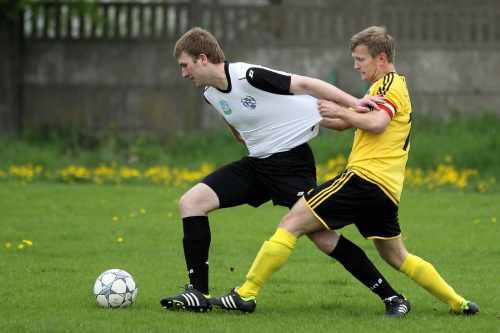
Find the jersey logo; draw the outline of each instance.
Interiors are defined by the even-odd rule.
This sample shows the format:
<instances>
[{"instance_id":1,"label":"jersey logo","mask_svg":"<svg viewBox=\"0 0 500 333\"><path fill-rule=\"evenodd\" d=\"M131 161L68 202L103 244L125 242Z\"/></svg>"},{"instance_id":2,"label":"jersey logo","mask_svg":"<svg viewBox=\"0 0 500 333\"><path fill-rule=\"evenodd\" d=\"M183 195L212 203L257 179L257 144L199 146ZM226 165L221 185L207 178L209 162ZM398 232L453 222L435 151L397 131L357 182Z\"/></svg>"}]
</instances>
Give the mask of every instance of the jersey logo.
<instances>
[{"instance_id":1,"label":"jersey logo","mask_svg":"<svg viewBox=\"0 0 500 333\"><path fill-rule=\"evenodd\" d=\"M254 72L253 70L249 70L248 75L250 78L253 78Z\"/></svg>"},{"instance_id":2,"label":"jersey logo","mask_svg":"<svg viewBox=\"0 0 500 333\"><path fill-rule=\"evenodd\" d=\"M242 97L241 100L241 104L245 107L252 110L256 108L256 101L254 97L247 95L246 97Z\"/></svg>"},{"instance_id":3,"label":"jersey logo","mask_svg":"<svg viewBox=\"0 0 500 333\"><path fill-rule=\"evenodd\" d=\"M219 103L219 105L225 115L228 115L232 114L232 111L227 101L223 100L220 100Z\"/></svg>"}]
</instances>

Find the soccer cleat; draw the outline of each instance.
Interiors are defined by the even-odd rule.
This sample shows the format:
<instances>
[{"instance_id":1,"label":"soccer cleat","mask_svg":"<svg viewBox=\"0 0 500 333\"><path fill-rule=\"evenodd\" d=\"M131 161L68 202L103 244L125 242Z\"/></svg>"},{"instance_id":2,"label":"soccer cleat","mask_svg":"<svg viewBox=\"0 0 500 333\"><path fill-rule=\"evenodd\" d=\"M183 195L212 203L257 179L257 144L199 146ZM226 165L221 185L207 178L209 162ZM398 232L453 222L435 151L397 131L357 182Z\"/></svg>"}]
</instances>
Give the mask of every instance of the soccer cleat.
<instances>
[{"instance_id":1,"label":"soccer cleat","mask_svg":"<svg viewBox=\"0 0 500 333\"><path fill-rule=\"evenodd\" d=\"M185 291L177 295L169 297L165 297L160 300L160 304L166 309L179 310L184 310L198 312L207 312L211 310L212 306L209 301L209 297L205 295L190 285L185 287Z\"/></svg>"},{"instance_id":2,"label":"soccer cleat","mask_svg":"<svg viewBox=\"0 0 500 333\"><path fill-rule=\"evenodd\" d=\"M478 313L479 312L479 308L478 305L473 302L469 301L466 301L461 307L459 311L452 311L456 314L470 315L474 315Z\"/></svg>"},{"instance_id":3,"label":"soccer cleat","mask_svg":"<svg viewBox=\"0 0 500 333\"><path fill-rule=\"evenodd\" d=\"M410 312L411 307L409 302L405 297L401 295L402 296L394 296L384 299L385 309L386 307L385 315L389 317L403 317L408 313Z\"/></svg>"},{"instance_id":4,"label":"soccer cleat","mask_svg":"<svg viewBox=\"0 0 500 333\"><path fill-rule=\"evenodd\" d=\"M228 294L223 296L217 297L213 297L209 300L211 304L223 309L230 310L238 310L242 312L249 313L254 312L256 305L256 301L255 297L251 297L243 298L237 293L236 288L233 288Z\"/></svg>"}]
</instances>

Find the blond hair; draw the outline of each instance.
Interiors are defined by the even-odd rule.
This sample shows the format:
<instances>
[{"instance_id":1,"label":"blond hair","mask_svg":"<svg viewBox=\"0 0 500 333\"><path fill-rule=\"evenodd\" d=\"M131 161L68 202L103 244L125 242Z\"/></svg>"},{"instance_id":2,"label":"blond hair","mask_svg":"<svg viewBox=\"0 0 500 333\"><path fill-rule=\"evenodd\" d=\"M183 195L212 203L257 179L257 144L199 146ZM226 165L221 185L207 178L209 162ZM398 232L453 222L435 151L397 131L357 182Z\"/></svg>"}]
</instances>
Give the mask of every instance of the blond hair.
<instances>
[{"instance_id":1,"label":"blond hair","mask_svg":"<svg viewBox=\"0 0 500 333\"><path fill-rule=\"evenodd\" d=\"M393 37L387 33L387 29L382 26L371 26L361 31L354 35L351 39L351 52L359 45L366 45L371 56L375 57L383 52L387 55L387 59L389 63L393 63L395 56L395 45Z\"/></svg>"},{"instance_id":2,"label":"blond hair","mask_svg":"<svg viewBox=\"0 0 500 333\"><path fill-rule=\"evenodd\" d=\"M216 64L224 62L225 58L224 54L216 38L208 31L199 27L194 27L182 35L175 44L174 53L175 58L178 59L183 51L195 59L201 54L205 54L210 62Z\"/></svg>"}]
</instances>

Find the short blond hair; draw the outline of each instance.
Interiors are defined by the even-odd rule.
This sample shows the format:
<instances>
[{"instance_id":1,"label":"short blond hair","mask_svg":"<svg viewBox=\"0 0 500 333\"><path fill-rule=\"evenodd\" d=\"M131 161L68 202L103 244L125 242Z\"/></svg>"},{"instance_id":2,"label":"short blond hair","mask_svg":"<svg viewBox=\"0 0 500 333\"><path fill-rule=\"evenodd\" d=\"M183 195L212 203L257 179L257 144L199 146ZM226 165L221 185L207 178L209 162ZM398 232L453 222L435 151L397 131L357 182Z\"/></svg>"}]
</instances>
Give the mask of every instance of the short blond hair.
<instances>
[{"instance_id":1,"label":"short blond hair","mask_svg":"<svg viewBox=\"0 0 500 333\"><path fill-rule=\"evenodd\" d=\"M194 58L198 57L201 54L205 54L211 63L218 64L225 61L224 53L217 40L210 32L199 27L194 27L183 34L177 41L174 48L174 55L177 60L183 51Z\"/></svg>"},{"instance_id":2,"label":"short blond hair","mask_svg":"<svg viewBox=\"0 0 500 333\"><path fill-rule=\"evenodd\" d=\"M387 29L382 26L371 26L357 33L352 37L350 42L351 50L352 52L358 45L366 45L371 56L375 57L383 52L387 55L388 62L393 64L395 56L395 43L393 37L387 33Z\"/></svg>"}]
</instances>

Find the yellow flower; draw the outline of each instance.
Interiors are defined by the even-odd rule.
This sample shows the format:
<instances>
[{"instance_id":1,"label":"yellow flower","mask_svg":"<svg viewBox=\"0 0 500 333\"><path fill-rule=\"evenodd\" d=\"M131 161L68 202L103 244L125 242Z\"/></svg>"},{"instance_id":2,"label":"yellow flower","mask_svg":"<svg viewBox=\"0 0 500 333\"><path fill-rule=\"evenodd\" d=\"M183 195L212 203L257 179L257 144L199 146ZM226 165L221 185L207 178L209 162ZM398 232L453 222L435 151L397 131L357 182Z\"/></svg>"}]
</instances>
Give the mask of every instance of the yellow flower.
<instances>
[{"instance_id":1,"label":"yellow flower","mask_svg":"<svg viewBox=\"0 0 500 333\"><path fill-rule=\"evenodd\" d=\"M21 243L17 245L17 249L19 250L23 250L25 246L25 245Z\"/></svg>"},{"instance_id":2,"label":"yellow flower","mask_svg":"<svg viewBox=\"0 0 500 333\"><path fill-rule=\"evenodd\" d=\"M113 216L112 219L115 223L116 222L119 220L118 216Z\"/></svg>"},{"instance_id":3,"label":"yellow flower","mask_svg":"<svg viewBox=\"0 0 500 333\"><path fill-rule=\"evenodd\" d=\"M141 174L139 170L132 168L126 167L122 167L120 171L120 177L124 179L134 178L138 178L141 177Z\"/></svg>"},{"instance_id":4,"label":"yellow flower","mask_svg":"<svg viewBox=\"0 0 500 333\"><path fill-rule=\"evenodd\" d=\"M146 215L146 210L144 208L140 208L140 213L144 215L145 213Z\"/></svg>"},{"instance_id":5,"label":"yellow flower","mask_svg":"<svg viewBox=\"0 0 500 333\"><path fill-rule=\"evenodd\" d=\"M5 248L8 249L10 249L12 247L12 243L10 242L6 242L5 244Z\"/></svg>"},{"instance_id":6,"label":"yellow flower","mask_svg":"<svg viewBox=\"0 0 500 333\"><path fill-rule=\"evenodd\" d=\"M116 241L119 243L122 243L124 241L123 237L119 237L121 236L117 237Z\"/></svg>"},{"instance_id":7,"label":"yellow flower","mask_svg":"<svg viewBox=\"0 0 500 333\"><path fill-rule=\"evenodd\" d=\"M22 240L22 243L28 246L32 246L33 244L32 240Z\"/></svg>"}]
</instances>

